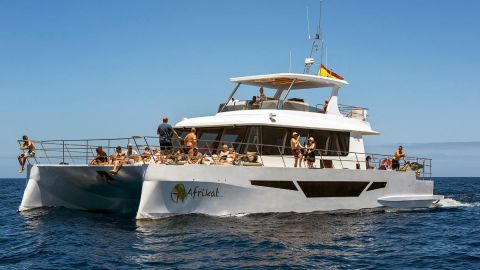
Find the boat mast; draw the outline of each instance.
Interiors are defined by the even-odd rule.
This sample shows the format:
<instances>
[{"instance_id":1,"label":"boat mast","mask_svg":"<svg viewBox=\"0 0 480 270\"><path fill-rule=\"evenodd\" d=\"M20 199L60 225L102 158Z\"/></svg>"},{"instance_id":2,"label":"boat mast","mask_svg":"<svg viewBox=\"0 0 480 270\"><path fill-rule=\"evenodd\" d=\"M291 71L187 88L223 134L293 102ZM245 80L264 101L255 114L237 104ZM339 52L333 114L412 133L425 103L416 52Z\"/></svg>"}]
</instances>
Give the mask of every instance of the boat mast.
<instances>
[{"instance_id":1,"label":"boat mast","mask_svg":"<svg viewBox=\"0 0 480 270\"><path fill-rule=\"evenodd\" d=\"M308 74L310 71L311 66L315 63L313 56L314 52L318 51L319 47L317 43L320 43L320 58L321 56L320 62L322 65L323 61L323 56L324 40L322 39L321 28L321 20L322 14L323 0L320 0L320 12L315 36L313 37L310 36L309 18L308 7L307 10L307 22L308 36L309 40L312 40L312 45L309 57L308 56L305 60L304 74Z\"/></svg>"}]
</instances>

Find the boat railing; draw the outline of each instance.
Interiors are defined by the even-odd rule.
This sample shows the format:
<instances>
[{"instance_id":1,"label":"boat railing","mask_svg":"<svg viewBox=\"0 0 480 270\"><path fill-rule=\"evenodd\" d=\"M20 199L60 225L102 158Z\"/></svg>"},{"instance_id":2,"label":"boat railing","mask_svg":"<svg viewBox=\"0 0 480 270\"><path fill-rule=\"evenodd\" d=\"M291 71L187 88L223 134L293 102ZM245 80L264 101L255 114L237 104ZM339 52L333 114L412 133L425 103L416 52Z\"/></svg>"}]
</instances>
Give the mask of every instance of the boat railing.
<instances>
[{"instance_id":1,"label":"boat railing","mask_svg":"<svg viewBox=\"0 0 480 270\"><path fill-rule=\"evenodd\" d=\"M184 156L189 148L184 146L180 138L172 140L173 148L169 153L162 152L162 158L150 154L154 148L162 149L157 136L133 136L124 138L97 139L75 140L54 140L32 141L36 147L36 153L33 159L28 159L29 164L57 164L64 165L77 164L81 165L90 164L92 159L96 156L96 148L101 146L109 158L115 153L115 147L120 146L124 152L130 143L141 158L146 146L151 152L144 156L149 156L150 162L145 158L140 159L138 163L144 164L153 162L157 163L165 161L169 163L172 155L177 152ZM214 140L197 140L199 153L211 157L219 154L224 144L229 148L234 148L237 158L232 164L239 165L250 165L281 167L293 167L294 159L291 148L286 146L252 143L220 141ZM383 163L388 164L393 156L378 154L340 151L328 149L314 149L315 157L313 164L313 169L383 169ZM432 160L428 158L412 157L408 156L401 160L401 168L414 171L419 179L432 179ZM300 161L303 168L307 167L307 156L304 148L303 155ZM255 162L250 162L246 159L249 155L257 157ZM272 156L277 160L272 163ZM387 164L384 169L390 169Z\"/></svg>"},{"instance_id":2,"label":"boat railing","mask_svg":"<svg viewBox=\"0 0 480 270\"><path fill-rule=\"evenodd\" d=\"M358 106L339 104L338 107L339 107L339 111L346 117L350 118L359 119L364 121L367 119L368 113L368 108L366 108Z\"/></svg>"},{"instance_id":3,"label":"boat railing","mask_svg":"<svg viewBox=\"0 0 480 270\"><path fill-rule=\"evenodd\" d=\"M218 112L225 112L245 110L271 109L276 110L278 109L283 110L289 110L309 112L320 113L325 113L324 108L324 104L316 104L315 106L311 106L307 103L302 100L298 99L292 99L281 102L283 101L275 100L269 100L261 101L257 103L253 103L252 100L232 100L225 105L224 103L220 104ZM367 118L368 109L362 107L349 105L339 104L339 110L343 116L350 118L358 119L362 120L366 120Z\"/></svg>"}]
</instances>

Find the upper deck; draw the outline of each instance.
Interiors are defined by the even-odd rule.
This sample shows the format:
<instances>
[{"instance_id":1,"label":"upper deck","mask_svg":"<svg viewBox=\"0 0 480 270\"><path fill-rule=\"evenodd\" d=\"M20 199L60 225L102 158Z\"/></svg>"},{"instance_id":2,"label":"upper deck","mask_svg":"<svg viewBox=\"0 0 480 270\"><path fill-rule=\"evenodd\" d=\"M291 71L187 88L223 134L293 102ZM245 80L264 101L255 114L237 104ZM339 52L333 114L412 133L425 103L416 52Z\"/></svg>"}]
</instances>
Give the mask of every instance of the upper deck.
<instances>
[{"instance_id":1,"label":"upper deck","mask_svg":"<svg viewBox=\"0 0 480 270\"><path fill-rule=\"evenodd\" d=\"M291 90L308 89L315 89L329 87L337 87L339 88L348 85L347 81L334 78L308 74L288 73L279 73L275 74L271 74L239 77L231 78L230 81L234 83L239 83L243 84L274 89L284 90L290 87Z\"/></svg>"},{"instance_id":2,"label":"upper deck","mask_svg":"<svg viewBox=\"0 0 480 270\"><path fill-rule=\"evenodd\" d=\"M348 85L347 81L335 78L308 74L286 73L278 73L276 74L271 74L250 76L231 78L231 82L236 83L236 87L226 101L220 105L218 112L221 113L234 111L253 110L284 110L305 112L309 112L341 116L361 121L366 121L368 109L358 106L340 105L337 100L338 90L342 87ZM331 88L331 94L327 102L316 97L315 100L308 100L303 98L300 94L304 92L298 90L315 91L323 90L326 88ZM242 85L258 87L258 96L254 96L250 99L237 99L235 96ZM264 94L264 88L274 90L274 95L268 96Z\"/></svg>"}]
</instances>

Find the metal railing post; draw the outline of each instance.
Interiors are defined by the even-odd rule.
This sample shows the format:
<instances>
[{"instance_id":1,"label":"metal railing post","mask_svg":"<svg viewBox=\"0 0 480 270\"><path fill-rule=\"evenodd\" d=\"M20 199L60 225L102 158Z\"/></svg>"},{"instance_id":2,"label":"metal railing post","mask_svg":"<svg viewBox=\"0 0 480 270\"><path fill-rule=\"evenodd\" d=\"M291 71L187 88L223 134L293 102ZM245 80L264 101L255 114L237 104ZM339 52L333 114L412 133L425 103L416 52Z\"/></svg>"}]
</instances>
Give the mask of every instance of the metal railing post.
<instances>
[{"instance_id":1,"label":"metal railing post","mask_svg":"<svg viewBox=\"0 0 480 270\"><path fill-rule=\"evenodd\" d=\"M89 140L86 140L86 150L85 163L88 164L88 159L89 145Z\"/></svg>"},{"instance_id":2,"label":"metal railing post","mask_svg":"<svg viewBox=\"0 0 480 270\"><path fill-rule=\"evenodd\" d=\"M62 140L62 165L65 164L65 142L66 141Z\"/></svg>"},{"instance_id":3,"label":"metal railing post","mask_svg":"<svg viewBox=\"0 0 480 270\"><path fill-rule=\"evenodd\" d=\"M143 137L144 140L146 144L149 149L151 157L155 163L156 161L155 157L153 153L153 149L151 148L150 147L146 138L147 137Z\"/></svg>"},{"instance_id":4,"label":"metal railing post","mask_svg":"<svg viewBox=\"0 0 480 270\"><path fill-rule=\"evenodd\" d=\"M355 155L358 167L357 165L357 169L361 169L361 165L360 165L357 153L355 151Z\"/></svg>"},{"instance_id":5,"label":"metal railing post","mask_svg":"<svg viewBox=\"0 0 480 270\"><path fill-rule=\"evenodd\" d=\"M139 154L140 153L140 149L139 148L136 140L135 137L132 137L133 140L135 144L137 149L139 155L141 156L141 154ZM142 160L143 164L146 164L143 158L142 156Z\"/></svg>"},{"instance_id":6,"label":"metal railing post","mask_svg":"<svg viewBox=\"0 0 480 270\"><path fill-rule=\"evenodd\" d=\"M46 150L45 149L43 142L40 142L40 144L44 153L45 153L45 156L49 164L50 163L51 165L51 162Z\"/></svg>"},{"instance_id":7,"label":"metal railing post","mask_svg":"<svg viewBox=\"0 0 480 270\"><path fill-rule=\"evenodd\" d=\"M286 165L283 154L281 151L281 150L280 146L277 146L279 151L280 155L281 156L284 167L286 167Z\"/></svg>"},{"instance_id":8,"label":"metal railing post","mask_svg":"<svg viewBox=\"0 0 480 270\"><path fill-rule=\"evenodd\" d=\"M340 153L341 152L337 151L337 155L339 159L342 169L344 169L343 163L340 156Z\"/></svg>"}]
</instances>

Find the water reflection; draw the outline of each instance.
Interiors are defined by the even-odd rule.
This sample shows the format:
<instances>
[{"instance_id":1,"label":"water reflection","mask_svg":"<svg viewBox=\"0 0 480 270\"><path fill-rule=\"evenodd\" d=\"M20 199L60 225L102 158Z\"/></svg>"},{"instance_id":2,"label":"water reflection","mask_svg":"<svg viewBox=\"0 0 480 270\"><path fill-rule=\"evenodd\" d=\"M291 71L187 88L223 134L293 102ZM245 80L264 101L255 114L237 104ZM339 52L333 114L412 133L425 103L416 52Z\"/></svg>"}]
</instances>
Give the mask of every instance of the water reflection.
<instances>
[{"instance_id":1,"label":"water reflection","mask_svg":"<svg viewBox=\"0 0 480 270\"><path fill-rule=\"evenodd\" d=\"M178 216L155 220L143 220L137 221L137 237L142 240L142 246L136 246L149 254L136 259L139 263L168 262L179 261L198 260L198 251L202 249L202 254L211 260L235 260L241 258L247 266L256 261L270 262L277 266L295 264L303 264L318 256L345 256L354 255L359 251L367 249L369 244L373 242L379 224L384 217L378 214L379 210L374 210L357 212L315 213L305 214L286 213L278 214L258 214L241 217L215 217L199 215ZM296 262L291 261L294 257Z\"/></svg>"}]
</instances>

